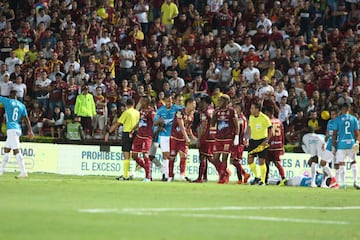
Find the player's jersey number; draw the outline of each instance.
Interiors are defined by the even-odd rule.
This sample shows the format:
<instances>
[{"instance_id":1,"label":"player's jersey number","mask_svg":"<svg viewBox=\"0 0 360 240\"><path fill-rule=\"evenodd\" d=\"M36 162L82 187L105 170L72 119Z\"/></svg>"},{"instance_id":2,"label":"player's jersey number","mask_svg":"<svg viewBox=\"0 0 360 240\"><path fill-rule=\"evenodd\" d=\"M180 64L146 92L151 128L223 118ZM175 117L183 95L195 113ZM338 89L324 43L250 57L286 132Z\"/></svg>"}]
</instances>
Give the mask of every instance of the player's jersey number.
<instances>
[{"instance_id":1,"label":"player's jersey number","mask_svg":"<svg viewBox=\"0 0 360 240\"><path fill-rule=\"evenodd\" d=\"M350 126L350 122L349 121L345 121L345 134L346 134L350 135L351 133L349 130Z\"/></svg>"},{"instance_id":2,"label":"player's jersey number","mask_svg":"<svg viewBox=\"0 0 360 240\"><path fill-rule=\"evenodd\" d=\"M13 111L12 117L12 121L17 121L18 119L19 113L19 109L18 108L14 108Z\"/></svg>"},{"instance_id":3,"label":"player's jersey number","mask_svg":"<svg viewBox=\"0 0 360 240\"><path fill-rule=\"evenodd\" d=\"M273 136L281 136L281 129L280 124L273 124L272 130L273 132Z\"/></svg>"}]
</instances>

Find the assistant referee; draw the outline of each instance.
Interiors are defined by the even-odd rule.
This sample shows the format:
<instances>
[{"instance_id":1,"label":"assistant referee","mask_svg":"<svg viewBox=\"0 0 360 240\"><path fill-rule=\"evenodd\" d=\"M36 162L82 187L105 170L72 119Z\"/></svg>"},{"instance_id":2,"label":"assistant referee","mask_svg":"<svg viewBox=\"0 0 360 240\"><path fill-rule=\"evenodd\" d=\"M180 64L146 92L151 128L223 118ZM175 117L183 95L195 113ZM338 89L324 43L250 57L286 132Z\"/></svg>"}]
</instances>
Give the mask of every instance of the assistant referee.
<instances>
[{"instance_id":1,"label":"assistant referee","mask_svg":"<svg viewBox=\"0 0 360 240\"><path fill-rule=\"evenodd\" d=\"M250 108L251 114L249 120L246 139L246 142L248 142L248 153L261 145L265 147L268 143L268 141L271 136L272 132L272 125L270 119L265 114L260 111L261 105L258 103L253 103ZM262 185L260 186L265 186L266 170L265 160L267 157L267 147L261 151L248 156L248 164L250 169L254 174L255 178L251 183L252 185L257 184ZM260 168L261 178L258 177L257 169L254 160L254 156L258 156Z\"/></svg>"},{"instance_id":2,"label":"assistant referee","mask_svg":"<svg viewBox=\"0 0 360 240\"><path fill-rule=\"evenodd\" d=\"M126 110L122 113L117 122L113 124L107 132L105 136L105 142L108 142L109 133L117 129L121 125L123 125L122 140L122 151L124 155L125 160L124 161L124 172L122 176L115 179L120 180L129 180L130 158L130 153L132 149L132 145L134 137L134 132L138 125L140 118L140 114L138 110L134 109L134 102L131 98L126 101Z\"/></svg>"}]
</instances>

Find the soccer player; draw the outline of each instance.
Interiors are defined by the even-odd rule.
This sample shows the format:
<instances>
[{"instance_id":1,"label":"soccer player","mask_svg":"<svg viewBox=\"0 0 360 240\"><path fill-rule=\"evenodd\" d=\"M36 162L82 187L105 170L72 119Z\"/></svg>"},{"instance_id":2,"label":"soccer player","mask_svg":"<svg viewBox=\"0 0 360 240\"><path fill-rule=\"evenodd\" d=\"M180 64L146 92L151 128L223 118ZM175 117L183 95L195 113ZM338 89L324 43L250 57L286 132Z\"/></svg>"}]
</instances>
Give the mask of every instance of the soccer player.
<instances>
[{"instance_id":1,"label":"soccer player","mask_svg":"<svg viewBox=\"0 0 360 240\"><path fill-rule=\"evenodd\" d=\"M265 113L270 119L272 126L272 135L270 139L269 137L269 142L270 146L268 150L268 156L266 160L267 172L266 177L266 181L268 178L270 162L273 162L276 167L277 168L282 180L281 181L279 185L284 185L285 181L286 181L284 167L281 165L281 161L280 156L284 154L284 128L282 122L278 119L274 117L274 107L270 106L265 109Z\"/></svg>"},{"instance_id":2,"label":"soccer player","mask_svg":"<svg viewBox=\"0 0 360 240\"><path fill-rule=\"evenodd\" d=\"M167 181L169 177L169 170L170 148L170 136L175 114L180 108L174 104L173 105L173 100L171 95L165 95L164 102L165 100L165 105L159 108L156 113L154 120L154 126L161 127L163 130L159 132L159 136L160 148L162 152L163 156L163 165L164 169L163 181Z\"/></svg>"},{"instance_id":3,"label":"soccer player","mask_svg":"<svg viewBox=\"0 0 360 240\"><path fill-rule=\"evenodd\" d=\"M169 173L169 177L168 181L172 181L174 177L174 166L175 158L179 152L180 158L180 180L185 181L190 181L190 179L185 176L187 156L188 152L188 146L190 143L190 141L197 141L192 131L191 126L193 122L194 118L194 113L196 106L196 100L190 98L185 101L185 109L178 110L175 115L174 120L172 127L170 141L170 150Z\"/></svg>"},{"instance_id":4,"label":"soccer player","mask_svg":"<svg viewBox=\"0 0 360 240\"><path fill-rule=\"evenodd\" d=\"M140 118L140 114L138 110L134 109L134 101L131 99L127 99L126 104L126 110L122 113L117 122L112 125L105 135L104 141L107 142L109 137L109 134L119 128L120 124L123 126L122 139L122 150L125 158L124 163L123 175L115 179L121 181L126 180L124 181L130 180L129 176L130 162L130 154L132 147L134 132L138 124Z\"/></svg>"},{"instance_id":5,"label":"soccer player","mask_svg":"<svg viewBox=\"0 0 360 240\"><path fill-rule=\"evenodd\" d=\"M237 115L234 109L229 106L230 101L230 97L225 94L220 97L219 102L219 108L215 110L212 120L212 126L216 126L216 132L213 157L215 164L219 165L217 168L219 175L219 179L218 183L220 184L229 183L229 173L227 169L227 160L229 155L232 151L234 145L239 145L239 129ZM220 161L220 156L222 158Z\"/></svg>"},{"instance_id":6,"label":"soccer player","mask_svg":"<svg viewBox=\"0 0 360 240\"><path fill-rule=\"evenodd\" d=\"M322 154L323 150L322 150L325 144L325 141L323 135L317 134L314 132L314 128L310 127L308 127L308 133L304 134L304 135L302 139L302 147L303 151L311 156L308 162L308 165L311 166L311 179L312 177L311 187L317 187L316 180L316 167ZM323 170L326 174L327 169L322 168L324 169Z\"/></svg>"},{"instance_id":7,"label":"soccer player","mask_svg":"<svg viewBox=\"0 0 360 240\"><path fill-rule=\"evenodd\" d=\"M28 131L28 135L31 140L34 136L30 122L27 113L26 108L24 104L17 100L17 90L11 90L10 93L9 98L3 97L0 96L0 103L2 103L5 109L6 118L7 136L4 149L4 154L2 162L0 168L0 177L4 173L6 165L9 159L9 154L12 149L20 168L20 174L15 178L24 178L28 177L27 171L26 171L22 155L20 151L20 145L21 127L20 123L24 118Z\"/></svg>"},{"instance_id":8,"label":"soccer player","mask_svg":"<svg viewBox=\"0 0 360 240\"><path fill-rule=\"evenodd\" d=\"M132 157L137 163L139 165L145 170L145 175L144 182L148 182L151 181L150 171L151 167L151 162L149 157L149 153L152 141L152 132L153 120L155 115L155 111L150 105L150 98L147 96L143 96L140 100L140 106L141 104L140 113L140 119L138 125L138 131L133 142L132 151ZM139 158L139 153L143 153L143 158Z\"/></svg>"},{"instance_id":9,"label":"soccer player","mask_svg":"<svg viewBox=\"0 0 360 240\"><path fill-rule=\"evenodd\" d=\"M272 125L269 117L260 111L261 105L258 103L252 103L250 108L251 114L249 118L249 122L248 127L246 141L249 145L248 150L248 164L255 177L251 184L258 184L261 186L265 186L266 174L267 169L265 163L265 159L267 158L269 143L268 145L269 140L272 136ZM260 168L261 178L259 178L256 166L254 159L256 156L259 158L259 162Z\"/></svg>"},{"instance_id":10,"label":"soccer player","mask_svg":"<svg viewBox=\"0 0 360 240\"><path fill-rule=\"evenodd\" d=\"M359 123L356 117L349 114L350 109L350 105L348 103L344 103L341 108L341 114L336 118L334 122L334 126L332 142L332 150L334 153L336 148L335 168L339 177L337 180L341 187L345 187L345 160L347 156L351 161L351 167L353 174L353 178L354 182L353 184L356 189L360 189L360 187L357 183L358 170L356 160L356 155L359 150L359 142L360 138L359 133Z\"/></svg>"},{"instance_id":11,"label":"soccer player","mask_svg":"<svg viewBox=\"0 0 360 240\"><path fill-rule=\"evenodd\" d=\"M242 111L242 108L241 103L237 103L236 105L235 103L235 110L238 117L239 135L239 144L233 146L233 150L231 154L230 160L231 164L237 169L238 184L242 184L242 183L246 184L250 176L250 174L246 173L244 169L241 164L242 157L245 145L244 137L245 133L245 131L247 128L247 120L245 116ZM242 179L242 175L244 175L244 180Z\"/></svg>"},{"instance_id":12,"label":"soccer player","mask_svg":"<svg viewBox=\"0 0 360 240\"><path fill-rule=\"evenodd\" d=\"M199 173L198 177L194 182L198 183L202 183L205 174L207 169L207 160L213 163L216 169L219 165L214 164L213 158L213 149L215 141L216 128L211 127L211 120L213 116L214 110L212 103L212 100L210 96L205 96L207 97L202 98L200 104L200 125L198 128L198 138L199 158L200 162L199 169Z\"/></svg>"},{"instance_id":13,"label":"soccer player","mask_svg":"<svg viewBox=\"0 0 360 240\"><path fill-rule=\"evenodd\" d=\"M320 164L322 167L323 171L330 179L330 187L333 188L337 188L339 187L333 174L328 164L333 162L335 158L333 153L332 152L332 139L334 127L335 119L337 116L337 112L334 108L330 110L331 118L327 124L327 128L326 132L325 141L323 142L321 137L321 139L322 145L320 153ZM312 176L314 173L315 169L314 165L318 164L318 159L314 158L310 158L309 165L312 166ZM327 186L324 177L324 180L321 186L327 188Z\"/></svg>"}]
</instances>

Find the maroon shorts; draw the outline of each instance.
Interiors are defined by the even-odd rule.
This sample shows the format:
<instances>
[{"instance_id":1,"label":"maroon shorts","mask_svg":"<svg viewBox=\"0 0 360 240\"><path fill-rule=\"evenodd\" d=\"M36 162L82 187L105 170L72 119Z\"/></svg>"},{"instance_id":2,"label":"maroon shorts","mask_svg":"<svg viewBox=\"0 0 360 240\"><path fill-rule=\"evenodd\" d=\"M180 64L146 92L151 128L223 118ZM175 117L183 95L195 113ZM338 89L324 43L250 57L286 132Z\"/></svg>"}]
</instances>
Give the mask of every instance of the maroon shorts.
<instances>
[{"instance_id":1,"label":"maroon shorts","mask_svg":"<svg viewBox=\"0 0 360 240\"><path fill-rule=\"evenodd\" d=\"M132 151L136 153L149 153L150 151L151 144L152 142L152 138L146 137L140 137L137 135L133 141Z\"/></svg>"},{"instance_id":2,"label":"maroon shorts","mask_svg":"<svg viewBox=\"0 0 360 240\"><path fill-rule=\"evenodd\" d=\"M231 153L233 148L233 140L228 140L216 139L215 141L214 148L213 152L216 153Z\"/></svg>"},{"instance_id":3,"label":"maroon shorts","mask_svg":"<svg viewBox=\"0 0 360 240\"><path fill-rule=\"evenodd\" d=\"M284 155L283 154L283 151L281 150L273 150L275 151L268 150L267 157L268 160L271 161L281 161L280 156Z\"/></svg>"},{"instance_id":4,"label":"maroon shorts","mask_svg":"<svg viewBox=\"0 0 360 240\"><path fill-rule=\"evenodd\" d=\"M233 150L231 153L231 158L233 159L242 160L243 150L244 152L244 146L242 145L237 145L239 146L235 146L234 145Z\"/></svg>"},{"instance_id":5,"label":"maroon shorts","mask_svg":"<svg viewBox=\"0 0 360 240\"><path fill-rule=\"evenodd\" d=\"M213 155L213 151L215 142L213 141L202 141L204 142L200 142L199 151L200 154L207 156L211 156Z\"/></svg>"},{"instance_id":6,"label":"maroon shorts","mask_svg":"<svg viewBox=\"0 0 360 240\"><path fill-rule=\"evenodd\" d=\"M170 138L170 156L174 157L175 156L180 152L182 152L187 155L188 153L188 144L187 146L186 141L182 141L175 139L171 137Z\"/></svg>"}]
</instances>

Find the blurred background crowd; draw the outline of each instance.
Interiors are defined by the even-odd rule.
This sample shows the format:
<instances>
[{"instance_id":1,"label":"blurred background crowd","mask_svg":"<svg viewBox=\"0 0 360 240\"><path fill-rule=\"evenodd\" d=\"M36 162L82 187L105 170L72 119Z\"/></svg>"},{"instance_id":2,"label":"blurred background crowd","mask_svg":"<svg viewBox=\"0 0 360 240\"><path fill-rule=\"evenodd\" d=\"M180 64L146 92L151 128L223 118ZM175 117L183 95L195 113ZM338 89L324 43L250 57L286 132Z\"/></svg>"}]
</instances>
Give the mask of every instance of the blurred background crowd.
<instances>
[{"instance_id":1,"label":"blurred background crowd","mask_svg":"<svg viewBox=\"0 0 360 240\"><path fill-rule=\"evenodd\" d=\"M60 138L62 129L77 116L91 118L93 124L82 126L88 138L101 136L125 108L124 102L131 97L137 104L141 96L150 95L154 107L163 106L165 94L173 95L178 105L191 97L198 99L206 95L211 95L215 107L221 94L228 94L234 102L242 102L245 115L249 116L251 103L260 102L265 106L275 106L277 116L284 124L286 131L286 143L298 145L302 134L309 125L319 133L324 133L329 115L327 111L345 102L353 104L353 113L358 116L360 103L360 4L358 0L284 0L278 1L266 0L120 0L18 0L14 1L0 1L0 95L8 96L10 89L16 89L20 100L26 104L35 133L40 136L47 135ZM95 108L87 102L89 95L93 96Z\"/></svg>"}]
</instances>

